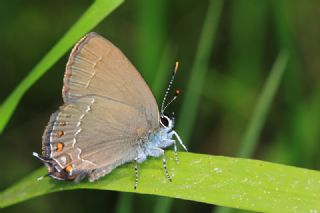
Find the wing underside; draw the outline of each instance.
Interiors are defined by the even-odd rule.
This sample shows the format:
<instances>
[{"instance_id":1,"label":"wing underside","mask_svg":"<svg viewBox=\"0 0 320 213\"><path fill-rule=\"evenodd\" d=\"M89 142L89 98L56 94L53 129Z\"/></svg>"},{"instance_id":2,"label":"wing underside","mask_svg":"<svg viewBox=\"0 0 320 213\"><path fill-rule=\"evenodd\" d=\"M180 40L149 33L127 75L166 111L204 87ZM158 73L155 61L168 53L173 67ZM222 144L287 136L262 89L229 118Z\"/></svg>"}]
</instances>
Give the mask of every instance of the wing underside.
<instances>
[{"instance_id":1,"label":"wing underside","mask_svg":"<svg viewBox=\"0 0 320 213\"><path fill-rule=\"evenodd\" d=\"M64 104L58 112L54 113L44 134L44 140L49 139L50 153L44 153L44 156L49 154L49 157L55 160L62 170L68 165L72 165L75 171L91 171L101 169L111 170L115 167L125 162L132 161L137 155L136 150L146 138L144 137L148 134L148 129L136 129L136 123L145 123L144 117L141 112L132 107L118 102L95 96L89 96L78 99L75 103ZM57 152L58 144L63 144L63 149ZM45 152L47 145L43 147ZM141 125L146 126L147 124Z\"/></svg>"},{"instance_id":2,"label":"wing underside","mask_svg":"<svg viewBox=\"0 0 320 213\"><path fill-rule=\"evenodd\" d=\"M84 173L89 176L89 180L94 180L107 173L117 166L134 159L137 155L136 150L146 138L148 132L153 131L159 127L159 114L156 102L148 86L134 67L118 48L113 45L107 40L94 33L90 33L80 41L73 49L68 61L64 78L63 97L65 104L55 113L51 117L43 136L43 156L54 160L58 166L58 171L64 169L67 165L72 165L74 172Z\"/></svg>"}]
</instances>

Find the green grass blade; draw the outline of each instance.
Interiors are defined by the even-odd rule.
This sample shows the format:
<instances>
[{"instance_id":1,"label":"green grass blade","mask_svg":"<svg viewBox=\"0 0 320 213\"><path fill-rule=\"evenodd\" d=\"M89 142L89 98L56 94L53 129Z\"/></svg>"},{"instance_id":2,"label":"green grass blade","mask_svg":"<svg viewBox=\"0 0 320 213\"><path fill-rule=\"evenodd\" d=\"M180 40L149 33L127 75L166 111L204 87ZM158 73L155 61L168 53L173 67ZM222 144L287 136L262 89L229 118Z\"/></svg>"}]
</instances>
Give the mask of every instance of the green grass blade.
<instances>
[{"instance_id":1,"label":"green grass blade","mask_svg":"<svg viewBox=\"0 0 320 213\"><path fill-rule=\"evenodd\" d=\"M271 1L272 11L272 18L275 26L276 40L281 49L287 49L291 59L284 77L285 79L283 86L283 103L282 107L286 108L285 112L282 114L282 118L286 121L286 123L282 131L286 138L286 140L282 140L283 146L287 147L283 156L288 155L287 160L288 163L296 165L305 165L306 156L313 156L305 150L305 137L300 134L300 129L297 129L298 125L297 124L301 122L297 116L299 113L299 107L300 103L304 102L306 97L307 97L304 92L305 78L305 65L301 56L298 43L296 41L296 36L292 21L294 20L295 14L289 11L293 9L291 2L274 0ZM309 123L308 125L312 126L313 124ZM311 111L305 110L309 113Z\"/></svg>"},{"instance_id":2,"label":"green grass blade","mask_svg":"<svg viewBox=\"0 0 320 213\"><path fill-rule=\"evenodd\" d=\"M256 146L257 142L268 112L270 108L273 98L278 88L289 59L287 52L281 52L277 58L270 73L262 91L262 93L259 99L250 121L243 139L237 156L246 158L252 156Z\"/></svg>"},{"instance_id":3,"label":"green grass blade","mask_svg":"<svg viewBox=\"0 0 320 213\"><path fill-rule=\"evenodd\" d=\"M180 163L176 164L174 160L174 153L168 150L167 154L169 171L173 176L173 182L168 182L163 171L161 159L151 159L140 165L140 174L139 185L136 193L159 195L237 208L262 212L315 212L320 211L320 172L311 170L277 164L255 160L197 154L191 153L180 153ZM134 178L134 173L133 164L125 164L100 180L93 183L85 182L78 183L54 181L49 177L37 182L37 178L46 172L44 168L37 170L15 185L0 193L0 207L4 207L15 204L34 197L58 191L80 189L88 189L109 190L133 192Z\"/></svg>"},{"instance_id":4,"label":"green grass blade","mask_svg":"<svg viewBox=\"0 0 320 213\"><path fill-rule=\"evenodd\" d=\"M78 20L70 29L42 59L30 72L25 78L14 90L9 96L2 104L0 107L0 134L2 133L5 127L9 120L22 97L29 88L56 62L86 33L96 26L99 22L109 14L118 6L124 1L122 0L96 0L84 13Z\"/></svg>"},{"instance_id":5,"label":"green grass blade","mask_svg":"<svg viewBox=\"0 0 320 213\"><path fill-rule=\"evenodd\" d=\"M188 144L196 116L198 106L200 102L202 87L205 81L206 73L208 69L208 63L211 52L216 31L218 26L223 5L223 0L211 0L209 4L208 10L201 33L199 42L195 57L195 60L191 72L190 80L187 86L185 94L184 93L185 98L182 104L181 111L179 117L183 119L183 122L179 122L177 128L180 135L184 139L184 143Z\"/></svg>"},{"instance_id":6,"label":"green grass blade","mask_svg":"<svg viewBox=\"0 0 320 213\"><path fill-rule=\"evenodd\" d=\"M133 201L133 194L127 193L121 193L118 197L117 204L115 208L115 213L128 213L132 212L134 202Z\"/></svg>"},{"instance_id":7,"label":"green grass blade","mask_svg":"<svg viewBox=\"0 0 320 213\"><path fill-rule=\"evenodd\" d=\"M162 52L166 42L167 32L168 27L167 24L167 16L166 12L169 5L169 0L153 1L137 0L136 3L138 8L137 19L137 42L139 46L136 53L136 64L139 70L142 74L147 82L151 85L156 81L154 74L158 67L161 58Z\"/></svg>"}]
</instances>

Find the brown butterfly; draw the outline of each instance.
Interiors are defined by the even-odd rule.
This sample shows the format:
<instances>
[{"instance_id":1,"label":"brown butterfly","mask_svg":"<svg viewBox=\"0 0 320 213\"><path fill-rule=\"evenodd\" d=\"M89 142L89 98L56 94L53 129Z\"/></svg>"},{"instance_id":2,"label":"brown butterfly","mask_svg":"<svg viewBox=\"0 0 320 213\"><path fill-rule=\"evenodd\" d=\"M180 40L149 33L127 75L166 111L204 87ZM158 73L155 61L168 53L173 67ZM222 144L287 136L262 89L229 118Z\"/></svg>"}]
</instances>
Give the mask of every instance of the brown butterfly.
<instances>
[{"instance_id":1,"label":"brown butterfly","mask_svg":"<svg viewBox=\"0 0 320 213\"><path fill-rule=\"evenodd\" d=\"M120 165L130 161L134 161L136 176L135 189L138 183L138 172L137 163L141 163L146 160L147 156L157 157L162 156L163 164L167 178L171 181L166 165L166 161L163 148L174 145L175 154L177 151L176 142L173 138L174 135L185 150L187 150L177 133L173 130L174 120L164 114L166 98L178 67L177 63L159 112L155 98L143 78L122 52L109 41L96 33L89 33L76 44L71 53L67 62L62 93L64 103L57 112L52 114L42 137L42 157L36 153L32 153L48 167L48 176L58 180L72 180L77 182L88 176L89 181L94 181L107 174ZM177 96L176 95L167 105L171 103Z\"/></svg>"}]
</instances>

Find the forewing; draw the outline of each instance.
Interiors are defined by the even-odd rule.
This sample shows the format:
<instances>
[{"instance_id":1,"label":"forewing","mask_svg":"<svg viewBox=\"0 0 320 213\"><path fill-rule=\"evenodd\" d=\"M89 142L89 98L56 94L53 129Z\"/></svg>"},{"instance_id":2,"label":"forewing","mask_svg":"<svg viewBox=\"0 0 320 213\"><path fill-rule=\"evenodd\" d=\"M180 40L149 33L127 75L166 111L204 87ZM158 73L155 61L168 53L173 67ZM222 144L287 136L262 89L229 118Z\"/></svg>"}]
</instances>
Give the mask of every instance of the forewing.
<instances>
[{"instance_id":1,"label":"forewing","mask_svg":"<svg viewBox=\"0 0 320 213\"><path fill-rule=\"evenodd\" d=\"M68 61L64 78L63 97L65 103L71 102L79 97L86 95L93 95L105 97L113 99L117 101L125 103L144 113L147 120L148 120L150 128L156 128L159 124L158 119L159 115L157 104L151 91L140 74L120 50L107 40L96 33L90 33L78 42L73 49L71 53Z\"/></svg>"}]
</instances>

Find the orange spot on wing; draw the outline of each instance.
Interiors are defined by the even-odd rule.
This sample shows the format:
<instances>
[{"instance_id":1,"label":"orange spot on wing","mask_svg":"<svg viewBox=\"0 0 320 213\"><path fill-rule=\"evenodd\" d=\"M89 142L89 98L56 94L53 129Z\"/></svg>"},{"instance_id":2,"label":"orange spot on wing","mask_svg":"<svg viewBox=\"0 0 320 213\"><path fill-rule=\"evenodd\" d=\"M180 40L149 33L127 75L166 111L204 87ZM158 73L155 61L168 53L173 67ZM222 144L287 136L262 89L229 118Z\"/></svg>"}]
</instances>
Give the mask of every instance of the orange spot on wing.
<instances>
[{"instance_id":1,"label":"orange spot on wing","mask_svg":"<svg viewBox=\"0 0 320 213\"><path fill-rule=\"evenodd\" d=\"M64 135L64 132L61 130L60 129L57 133L57 136L60 137Z\"/></svg>"},{"instance_id":2,"label":"orange spot on wing","mask_svg":"<svg viewBox=\"0 0 320 213\"><path fill-rule=\"evenodd\" d=\"M70 171L74 168L70 165L67 165L65 169L66 171L66 172L70 173Z\"/></svg>"},{"instance_id":3,"label":"orange spot on wing","mask_svg":"<svg viewBox=\"0 0 320 213\"><path fill-rule=\"evenodd\" d=\"M63 150L64 144L62 142L58 142L57 145L56 150L58 151L56 152L61 152Z\"/></svg>"}]
</instances>

